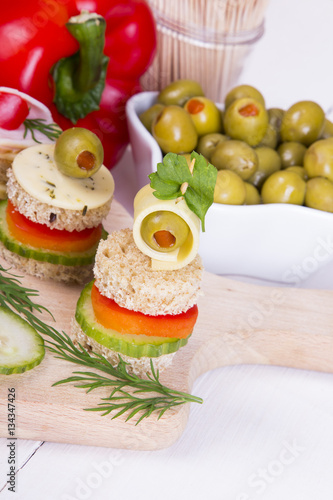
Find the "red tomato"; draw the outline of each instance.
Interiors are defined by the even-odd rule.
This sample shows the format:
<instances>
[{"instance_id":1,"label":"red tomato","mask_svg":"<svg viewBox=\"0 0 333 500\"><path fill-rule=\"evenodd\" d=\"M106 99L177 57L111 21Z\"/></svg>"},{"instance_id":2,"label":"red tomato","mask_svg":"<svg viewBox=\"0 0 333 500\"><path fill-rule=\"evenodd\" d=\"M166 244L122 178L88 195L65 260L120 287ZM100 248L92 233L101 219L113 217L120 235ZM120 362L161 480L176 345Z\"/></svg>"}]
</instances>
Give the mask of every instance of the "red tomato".
<instances>
[{"instance_id":1,"label":"red tomato","mask_svg":"<svg viewBox=\"0 0 333 500\"><path fill-rule=\"evenodd\" d=\"M24 121L28 117L29 111L28 104L21 97L17 95L4 92L0 92L0 128L8 130L14 130L18 128Z\"/></svg>"}]
</instances>

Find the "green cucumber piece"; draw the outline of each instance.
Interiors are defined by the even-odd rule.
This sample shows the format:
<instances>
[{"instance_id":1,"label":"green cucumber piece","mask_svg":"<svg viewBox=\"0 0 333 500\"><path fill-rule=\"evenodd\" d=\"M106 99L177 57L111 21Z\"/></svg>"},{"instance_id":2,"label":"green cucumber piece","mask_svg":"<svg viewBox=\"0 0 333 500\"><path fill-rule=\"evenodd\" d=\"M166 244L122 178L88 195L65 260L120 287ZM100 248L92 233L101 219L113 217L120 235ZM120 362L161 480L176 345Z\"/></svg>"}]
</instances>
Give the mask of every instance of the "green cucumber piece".
<instances>
[{"instance_id":1,"label":"green cucumber piece","mask_svg":"<svg viewBox=\"0 0 333 500\"><path fill-rule=\"evenodd\" d=\"M0 373L5 375L22 373L35 367L43 360L45 353L44 341L34 328L17 314L5 307L0 307Z\"/></svg>"},{"instance_id":2,"label":"green cucumber piece","mask_svg":"<svg viewBox=\"0 0 333 500\"><path fill-rule=\"evenodd\" d=\"M6 214L7 200L0 201L0 240L8 250L21 256L26 258L30 258L39 261L48 262L54 264L68 266L83 266L92 264L94 261L98 243L88 250L84 252L73 252L63 253L55 251L50 251L36 248L30 245L20 243L11 236L6 220ZM103 227L102 239L106 239L108 234Z\"/></svg>"},{"instance_id":3,"label":"green cucumber piece","mask_svg":"<svg viewBox=\"0 0 333 500\"><path fill-rule=\"evenodd\" d=\"M121 354L136 358L146 357L158 357L162 355L172 353L176 351L181 347L187 344L189 337L183 339L141 335L123 334L111 329L105 328L96 320L91 299L91 290L93 285L93 281L86 285L82 291L77 304L75 317L82 330L86 335L105 347Z\"/></svg>"}]
</instances>

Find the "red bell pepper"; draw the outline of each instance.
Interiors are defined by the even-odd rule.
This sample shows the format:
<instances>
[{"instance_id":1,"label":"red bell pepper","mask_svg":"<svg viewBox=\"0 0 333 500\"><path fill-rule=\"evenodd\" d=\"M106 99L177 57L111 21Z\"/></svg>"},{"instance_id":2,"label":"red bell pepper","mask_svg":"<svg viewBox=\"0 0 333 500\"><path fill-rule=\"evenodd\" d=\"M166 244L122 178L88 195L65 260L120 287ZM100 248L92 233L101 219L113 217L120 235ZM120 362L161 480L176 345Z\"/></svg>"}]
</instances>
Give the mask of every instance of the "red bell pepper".
<instances>
[{"instance_id":1,"label":"red bell pepper","mask_svg":"<svg viewBox=\"0 0 333 500\"><path fill-rule=\"evenodd\" d=\"M128 143L128 135L125 114L125 103L130 96L141 90L139 79L149 66L155 54L156 44L156 32L154 18L145 0L40 0L36 2L17 0L13 3L7 1L1 6L0 29L0 85L15 88L28 94L44 103L51 111L54 121L64 129L77 125L91 130L99 136L104 146L105 163L110 169L119 161ZM81 11L96 13L98 17L82 14L76 18Z\"/></svg>"}]
</instances>

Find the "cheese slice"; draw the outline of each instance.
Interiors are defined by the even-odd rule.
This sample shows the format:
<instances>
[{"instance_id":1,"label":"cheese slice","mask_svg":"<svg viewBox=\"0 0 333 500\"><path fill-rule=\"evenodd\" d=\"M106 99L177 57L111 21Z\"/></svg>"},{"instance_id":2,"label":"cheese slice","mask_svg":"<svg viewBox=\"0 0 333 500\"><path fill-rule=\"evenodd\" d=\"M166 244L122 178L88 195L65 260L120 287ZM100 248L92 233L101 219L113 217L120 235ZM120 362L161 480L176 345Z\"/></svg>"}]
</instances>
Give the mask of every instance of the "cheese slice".
<instances>
[{"instance_id":1,"label":"cheese slice","mask_svg":"<svg viewBox=\"0 0 333 500\"><path fill-rule=\"evenodd\" d=\"M153 191L150 185L145 185L137 194L134 200L134 212L133 235L135 242L139 250L151 258L151 265L154 270L174 270L182 268L191 262L197 255L199 246L200 228L200 220L189 208L184 199L178 200L159 200L153 195ZM143 239L141 233L141 225L146 216L157 211L170 211L183 218L189 227L190 231L188 238L182 246L171 252L160 252L151 248Z\"/></svg>"},{"instance_id":2,"label":"cheese slice","mask_svg":"<svg viewBox=\"0 0 333 500\"><path fill-rule=\"evenodd\" d=\"M58 170L54 161L54 144L44 144L26 148L17 154L13 162L12 167L15 177L20 186L29 194L40 202L56 207L73 210L94 209L102 206L111 199L114 192L114 180L109 170L104 165L92 176L88 178L82 179L70 177L63 174Z\"/></svg>"}]
</instances>

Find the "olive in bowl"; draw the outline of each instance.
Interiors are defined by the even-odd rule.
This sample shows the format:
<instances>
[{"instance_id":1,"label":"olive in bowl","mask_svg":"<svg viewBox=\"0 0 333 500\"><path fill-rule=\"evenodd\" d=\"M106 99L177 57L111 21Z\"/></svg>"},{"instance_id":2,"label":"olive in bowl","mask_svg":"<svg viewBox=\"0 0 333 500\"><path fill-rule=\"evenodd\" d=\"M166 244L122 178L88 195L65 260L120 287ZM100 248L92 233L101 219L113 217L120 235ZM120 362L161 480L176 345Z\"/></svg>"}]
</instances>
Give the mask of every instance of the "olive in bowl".
<instances>
[{"instance_id":1,"label":"olive in bowl","mask_svg":"<svg viewBox=\"0 0 333 500\"><path fill-rule=\"evenodd\" d=\"M217 133L222 132L222 117L221 112L213 101L205 97L198 96L190 98L185 104L184 108L190 115L192 119L197 132L199 136L212 133Z\"/></svg>"},{"instance_id":2,"label":"olive in bowl","mask_svg":"<svg viewBox=\"0 0 333 500\"><path fill-rule=\"evenodd\" d=\"M183 79L172 82L160 91L157 97L157 102L164 105L174 105L183 106L191 97L198 96L204 96L203 90L200 84L194 80L186 79Z\"/></svg>"},{"instance_id":3,"label":"olive in bowl","mask_svg":"<svg viewBox=\"0 0 333 500\"><path fill-rule=\"evenodd\" d=\"M228 169L235 172L244 180L248 180L256 171L258 167L258 158L255 150L243 141L237 140L227 140L219 143L216 147L210 159L211 163L219 170L224 169Z\"/></svg>"},{"instance_id":4,"label":"olive in bowl","mask_svg":"<svg viewBox=\"0 0 333 500\"><path fill-rule=\"evenodd\" d=\"M262 141L266 133L269 121L268 118L268 114L262 103L252 98L245 97L234 101L230 105L225 111L223 121L225 133L233 139L243 140L251 146L256 146Z\"/></svg>"},{"instance_id":5,"label":"olive in bowl","mask_svg":"<svg viewBox=\"0 0 333 500\"><path fill-rule=\"evenodd\" d=\"M152 126L152 132L153 136L164 153L172 152L175 153L188 153L195 149L198 139L198 135L191 117L189 113L184 109L176 105L170 105L164 107L160 113L156 116Z\"/></svg>"},{"instance_id":6,"label":"olive in bowl","mask_svg":"<svg viewBox=\"0 0 333 500\"><path fill-rule=\"evenodd\" d=\"M304 156L304 167L310 179L311 178L321 176L333 181L333 139L324 139L315 142L309 147Z\"/></svg>"},{"instance_id":7,"label":"olive in bowl","mask_svg":"<svg viewBox=\"0 0 333 500\"><path fill-rule=\"evenodd\" d=\"M269 176L264 183L261 192L262 200L264 204L271 203L282 203L299 205L303 205L305 197L306 187L306 182L302 179L300 175L294 172L284 170L273 173Z\"/></svg>"},{"instance_id":8,"label":"olive in bowl","mask_svg":"<svg viewBox=\"0 0 333 500\"><path fill-rule=\"evenodd\" d=\"M325 114L320 105L312 101L299 101L291 106L284 114L282 119L280 131L282 141L296 141L308 146L320 138L324 128L325 122Z\"/></svg>"}]
</instances>

